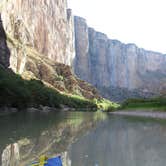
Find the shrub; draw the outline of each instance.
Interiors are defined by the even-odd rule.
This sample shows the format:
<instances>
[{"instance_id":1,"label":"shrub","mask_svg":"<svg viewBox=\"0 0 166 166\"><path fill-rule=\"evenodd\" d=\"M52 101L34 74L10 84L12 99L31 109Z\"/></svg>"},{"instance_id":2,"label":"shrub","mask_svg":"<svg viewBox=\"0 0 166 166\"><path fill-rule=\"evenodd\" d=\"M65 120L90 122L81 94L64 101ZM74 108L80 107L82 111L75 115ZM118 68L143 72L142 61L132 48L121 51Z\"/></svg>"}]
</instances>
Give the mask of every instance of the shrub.
<instances>
[{"instance_id":1,"label":"shrub","mask_svg":"<svg viewBox=\"0 0 166 166\"><path fill-rule=\"evenodd\" d=\"M59 108L61 104L71 107L78 108L91 107L89 108L95 107L96 109L96 105L92 102L78 96L71 96L59 93L59 92L54 89L48 87L44 85L42 81L33 79L31 80L24 80L18 75L10 71L7 71L1 68L0 69L0 107L6 106L9 107L16 107L22 109L22 108L31 107L37 107L41 105L46 106L54 107L58 107Z\"/></svg>"}]
</instances>

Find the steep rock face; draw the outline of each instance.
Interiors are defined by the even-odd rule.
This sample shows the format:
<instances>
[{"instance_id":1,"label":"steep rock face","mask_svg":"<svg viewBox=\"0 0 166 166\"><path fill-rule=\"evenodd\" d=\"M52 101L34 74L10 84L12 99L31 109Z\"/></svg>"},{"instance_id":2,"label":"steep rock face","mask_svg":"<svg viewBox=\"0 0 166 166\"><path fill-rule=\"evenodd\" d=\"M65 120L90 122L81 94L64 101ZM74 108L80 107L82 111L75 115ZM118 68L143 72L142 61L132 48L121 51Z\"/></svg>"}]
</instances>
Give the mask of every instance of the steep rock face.
<instances>
[{"instance_id":1,"label":"steep rock face","mask_svg":"<svg viewBox=\"0 0 166 166\"><path fill-rule=\"evenodd\" d=\"M90 85L76 77L71 69L75 54L74 27L73 22L73 18L71 9L67 9L66 0L46 0L41 2L38 0L13 0L5 1L0 3L0 12L2 15L2 21L0 21L0 65L6 68L10 67L13 71L19 73L25 79L39 79L49 86L63 93L71 95L78 95L90 99L96 98L100 98L100 97L96 89Z\"/></svg>"},{"instance_id":2,"label":"steep rock face","mask_svg":"<svg viewBox=\"0 0 166 166\"><path fill-rule=\"evenodd\" d=\"M74 65L75 73L83 79L87 81L90 80L89 60L89 40L88 31L88 27L85 23L86 20L80 17L76 17L74 18L75 28L75 32L76 36L75 40L76 48L76 52L77 52ZM81 75L78 74L81 73Z\"/></svg>"},{"instance_id":3,"label":"steep rock face","mask_svg":"<svg viewBox=\"0 0 166 166\"><path fill-rule=\"evenodd\" d=\"M128 91L139 90L143 92L148 92L158 93L166 84L166 55L155 52L149 51L139 48L134 44L124 44L119 41L109 39L105 34L98 32L91 28L88 28L86 21L79 17L75 17L75 30L76 50L76 54L75 73L81 78L91 83L100 89L112 87L117 88L122 88L130 90Z\"/></svg>"},{"instance_id":4,"label":"steep rock face","mask_svg":"<svg viewBox=\"0 0 166 166\"><path fill-rule=\"evenodd\" d=\"M16 40L22 45L17 48L9 44L10 50L11 48L10 66L12 69L21 73L22 71L21 66L22 64L22 69L25 64L26 58L27 53L23 47L27 45L35 49L40 53L54 61L66 64L71 65L75 54L74 41L73 17L70 9L67 9L67 4L66 0L47 0L43 1L35 0L10 0L1 2L1 11L4 28L9 38Z\"/></svg>"}]
</instances>

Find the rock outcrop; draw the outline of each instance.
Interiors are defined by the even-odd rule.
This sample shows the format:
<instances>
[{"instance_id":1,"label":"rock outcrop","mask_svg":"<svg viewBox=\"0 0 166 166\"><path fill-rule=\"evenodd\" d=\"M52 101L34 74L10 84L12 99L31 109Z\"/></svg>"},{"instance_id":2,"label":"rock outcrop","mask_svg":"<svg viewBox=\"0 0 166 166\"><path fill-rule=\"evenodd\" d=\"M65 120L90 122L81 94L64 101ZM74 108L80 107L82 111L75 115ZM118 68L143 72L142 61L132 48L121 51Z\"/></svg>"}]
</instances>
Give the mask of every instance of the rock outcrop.
<instances>
[{"instance_id":1,"label":"rock outcrop","mask_svg":"<svg viewBox=\"0 0 166 166\"><path fill-rule=\"evenodd\" d=\"M105 34L98 32L91 28L89 28L85 20L79 17L75 17L75 31L76 49L75 72L80 78L91 83L100 89L110 89L110 87L126 89L130 91L135 91L137 90L143 93L156 93L160 92L162 88L166 85L166 55L160 53L149 51L139 48L134 44L124 44L117 40L112 40L108 38Z\"/></svg>"},{"instance_id":2,"label":"rock outcrop","mask_svg":"<svg viewBox=\"0 0 166 166\"><path fill-rule=\"evenodd\" d=\"M6 31L8 38L18 41L19 45L14 46L10 44L9 45L11 51L10 60L10 67L15 71L20 73L23 71L26 60L26 57L28 53L25 49L25 45L33 48L43 55L54 61L66 64L71 65L75 55L74 40L73 17L70 9L67 9L67 4L66 0L57 0L59 1L51 0L42 1L36 0L11 0L9 1L5 1L1 2L1 8L0 10L5 31Z\"/></svg>"}]
</instances>

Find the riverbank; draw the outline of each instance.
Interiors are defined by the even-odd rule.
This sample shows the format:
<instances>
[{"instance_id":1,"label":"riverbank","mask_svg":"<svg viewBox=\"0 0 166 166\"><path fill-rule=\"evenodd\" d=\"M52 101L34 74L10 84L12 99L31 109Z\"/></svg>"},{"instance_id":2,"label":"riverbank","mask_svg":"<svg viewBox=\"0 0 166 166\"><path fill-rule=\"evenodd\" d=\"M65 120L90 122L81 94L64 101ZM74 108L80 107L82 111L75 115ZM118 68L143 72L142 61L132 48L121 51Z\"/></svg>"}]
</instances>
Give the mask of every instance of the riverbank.
<instances>
[{"instance_id":1,"label":"riverbank","mask_svg":"<svg viewBox=\"0 0 166 166\"><path fill-rule=\"evenodd\" d=\"M95 94L93 98L87 98L81 95L76 94L72 93L62 92L52 87L47 86L45 83L40 80L34 79L27 80L23 79L20 75L16 74L9 70L6 70L0 67L0 78L1 76L0 85L0 114L2 111L2 114L8 114L12 109L15 112L22 110L25 110L29 108L34 108L34 110L43 110L44 107L44 112L47 111L45 108L50 108L56 110L84 110L97 111L98 109L107 110L112 110L112 109L117 107L118 105L101 97L95 98Z\"/></svg>"},{"instance_id":2,"label":"riverbank","mask_svg":"<svg viewBox=\"0 0 166 166\"><path fill-rule=\"evenodd\" d=\"M76 108L68 107L64 105L60 105L62 106L59 108L44 106L41 105L37 108L31 107L23 109L24 110L21 110L21 112L36 113L36 112L44 114L47 114L51 112L68 112L66 111L75 112L95 112L98 110L95 108ZM4 107L0 107L0 117L3 116L4 116L20 112L20 110L18 108Z\"/></svg>"},{"instance_id":3,"label":"riverbank","mask_svg":"<svg viewBox=\"0 0 166 166\"><path fill-rule=\"evenodd\" d=\"M122 110L126 110L130 111L135 110L139 110L137 111L144 110L158 112L166 112L166 98L165 96L159 96L161 97L151 98L143 99L145 98L135 99L129 99L122 103L119 109Z\"/></svg>"},{"instance_id":4,"label":"riverbank","mask_svg":"<svg viewBox=\"0 0 166 166\"><path fill-rule=\"evenodd\" d=\"M166 112L155 112L151 110L138 110L140 111L136 110L137 111L133 110L128 111L130 110L127 111L127 110L122 111L124 110L119 110L121 111L110 112L110 114L115 115L120 115L131 116L144 117L157 118L162 119L166 119Z\"/></svg>"}]
</instances>

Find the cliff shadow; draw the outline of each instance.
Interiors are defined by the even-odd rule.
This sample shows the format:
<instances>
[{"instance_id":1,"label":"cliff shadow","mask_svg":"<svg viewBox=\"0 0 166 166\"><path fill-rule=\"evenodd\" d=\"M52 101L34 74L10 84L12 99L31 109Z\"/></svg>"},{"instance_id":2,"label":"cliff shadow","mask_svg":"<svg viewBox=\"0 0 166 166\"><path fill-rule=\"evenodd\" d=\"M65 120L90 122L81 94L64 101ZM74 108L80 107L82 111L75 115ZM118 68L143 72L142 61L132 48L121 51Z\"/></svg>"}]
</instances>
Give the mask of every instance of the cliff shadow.
<instances>
[{"instance_id":1,"label":"cliff shadow","mask_svg":"<svg viewBox=\"0 0 166 166\"><path fill-rule=\"evenodd\" d=\"M0 14L0 65L6 68L8 68L10 65L10 51L7 45L7 36L4 28L3 23L1 16L1 12Z\"/></svg>"}]
</instances>

